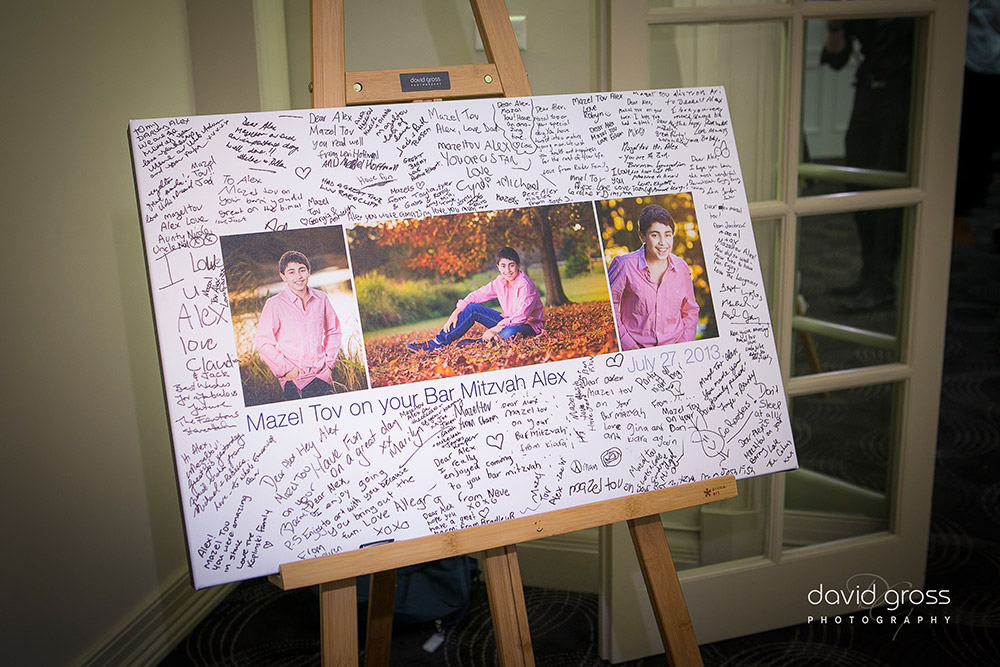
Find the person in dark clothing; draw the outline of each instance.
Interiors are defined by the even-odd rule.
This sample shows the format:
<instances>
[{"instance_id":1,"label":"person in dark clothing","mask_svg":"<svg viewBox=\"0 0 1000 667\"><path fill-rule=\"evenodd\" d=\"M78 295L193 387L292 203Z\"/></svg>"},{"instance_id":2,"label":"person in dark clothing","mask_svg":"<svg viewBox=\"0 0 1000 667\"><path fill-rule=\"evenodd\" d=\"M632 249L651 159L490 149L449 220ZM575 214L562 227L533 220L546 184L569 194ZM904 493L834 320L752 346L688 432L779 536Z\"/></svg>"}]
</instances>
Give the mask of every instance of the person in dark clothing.
<instances>
[{"instance_id":1,"label":"person in dark clothing","mask_svg":"<svg viewBox=\"0 0 1000 667\"><path fill-rule=\"evenodd\" d=\"M971 0L969 6L961 126L955 207L955 216L962 216L985 203L986 195L993 178L992 154L1000 145L1000 128L996 121L996 109L1000 96L1000 0Z\"/></svg>"},{"instance_id":2,"label":"person in dark clothing","mask_svg":"<svg viewBox=\"0 0 1000 667\"><path fill-rule=\"evenodd\" d=\"M847 166L867 169L902 172L907 170L911 89L915 26L913 18L886 18L829 22L821 62L839 71L849 62L857 43L861 58L855 74L855 99L845 139L845 155ZM889 306L894 302L896 273L902 237L902 211L895 209L858 211L854 215L860 241L862 265L859 277L853 284L832 288L835 294L852 297L853 308L871 309Z\"/></svg>"}]
</instances>

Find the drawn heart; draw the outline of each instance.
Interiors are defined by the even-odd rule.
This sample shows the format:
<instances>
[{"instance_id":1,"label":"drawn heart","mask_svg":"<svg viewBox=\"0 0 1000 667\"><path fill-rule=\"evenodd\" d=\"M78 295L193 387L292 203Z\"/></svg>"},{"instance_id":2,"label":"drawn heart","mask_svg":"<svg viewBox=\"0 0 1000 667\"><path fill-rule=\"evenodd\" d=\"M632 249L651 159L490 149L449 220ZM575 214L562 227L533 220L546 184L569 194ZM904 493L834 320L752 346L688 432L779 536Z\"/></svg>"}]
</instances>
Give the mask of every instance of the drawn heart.
<instances>
[{"instance_id":1,"label":"drawn heart","mask_svg":"<svg viewBox=\"0 0 1000 667\"><path fill-rule=\"evenodd\" d=\"M494 435L488 436L486 438L486 444L489 446L494 447L498 449L502 449L503 440L504 438L502 433Z\"/></svg>"},{"instance_id":2,"label":"drawn heart","mask_svg":"<svg viewBox=\"0 0 1000 667\"><path fill-rule=\"evenodd\" d=\"M612 368L620 368L623 363L623 354L617 353L611 357L606 360L607 367Z\"/></svg>"},{"instance_id":3,"label":"drawn heart","mask_svg":"<svg viewBox=\"0 0 1000 667\"><path fill-rule=\"evenodd\" d=\"M484 519L488 516L490 512L488 508L485 507L479 510L479 516Z\"/></svg>"},{"instance_id":4,"label":"drawn heart","mask_svg":"<svg viewBox=\"0 0 1000 667\"><path fill-rule=\"evenodd\" d=\"M307 166L305 167L295 167L295 173L299 178L303 180L308 177L312 170L313 169Z\"/></svg>"}]
</instances>

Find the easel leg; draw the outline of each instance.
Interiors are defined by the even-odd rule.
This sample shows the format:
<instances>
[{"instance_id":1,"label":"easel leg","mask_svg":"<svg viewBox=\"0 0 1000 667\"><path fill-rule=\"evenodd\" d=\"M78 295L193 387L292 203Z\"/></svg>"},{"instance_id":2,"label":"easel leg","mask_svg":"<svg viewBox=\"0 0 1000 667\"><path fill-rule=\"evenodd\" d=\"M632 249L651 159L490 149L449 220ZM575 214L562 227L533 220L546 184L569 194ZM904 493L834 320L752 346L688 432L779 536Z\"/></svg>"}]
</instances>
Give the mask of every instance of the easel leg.
<instances>
[{"instance_id":1,"label":"easel leg","mask_svg":"<svg viewBox=\"0 0 1000 667\"><path fill-rule=\"evenodd\" d=\"M367 621L365 659L365 667L388 667L389 663L392 632L396 579L396 569L371 574Z\"/></svg>"},{"instance_id":2,"label":"easel leg","mask_svg":"<svg viewBox=\"0 0 1000 667\"><path fill-rule=\"evenodd\" d=\"M668 662L673 667L699 666L703 664L686 605L659 516L653 515L627 521L637 556L660 632Z\"/></svg>"},{"instance_id":3,"label":"easel leg","mask_svg":"<svg viewBox=\"0 0 1000 667\"><path fill-rule=\"evenodd\" d=\"M357 593L355 578L320 584L321 636L321 658L323 667L358 667Z\"/></svg>"},{"instance_id":4,"label":"easel leg","mask_svg":"<svg viewBox=\"0 0 1000 667\"><path fill-rule=\"evenodd\" d=\"M511 545L485 551L485 572L490 608L494 626L495 637L500 663L503 667L534 667L534 662L526 611L526 607L515 547Z\"/></svg>"}]
</instances>

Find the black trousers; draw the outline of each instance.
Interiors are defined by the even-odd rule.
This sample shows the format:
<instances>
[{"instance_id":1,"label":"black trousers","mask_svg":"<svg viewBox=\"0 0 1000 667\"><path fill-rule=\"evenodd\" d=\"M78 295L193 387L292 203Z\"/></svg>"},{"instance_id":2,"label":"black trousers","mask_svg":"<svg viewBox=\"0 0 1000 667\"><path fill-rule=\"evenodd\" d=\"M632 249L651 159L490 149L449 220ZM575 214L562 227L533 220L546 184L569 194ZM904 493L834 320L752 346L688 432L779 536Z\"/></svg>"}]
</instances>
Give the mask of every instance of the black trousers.
<instances>
[{"instance_id":1,"label":"black trousers","mask_svg":"<svg viewBox=\"0 0 1000 667\"><path fill-rule=\"evenodd\" d=\"M300 391L292 381L287 381L284 386L283 390L285 400L297 400L301 398L310 398L318 396L334 394L333 387L319 378L315 378Z\"/></svg>"}]
</instances>

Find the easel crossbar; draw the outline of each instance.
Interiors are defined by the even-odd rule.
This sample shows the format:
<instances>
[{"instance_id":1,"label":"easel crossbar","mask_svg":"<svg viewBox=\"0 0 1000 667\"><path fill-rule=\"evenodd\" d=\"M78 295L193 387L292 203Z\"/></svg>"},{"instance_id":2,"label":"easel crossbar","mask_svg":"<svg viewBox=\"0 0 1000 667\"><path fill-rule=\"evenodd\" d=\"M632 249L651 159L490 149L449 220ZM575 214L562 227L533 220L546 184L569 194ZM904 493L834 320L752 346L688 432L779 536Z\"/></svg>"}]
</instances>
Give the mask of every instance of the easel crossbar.
<instances>
[{"instance_id":1,"label":"easel crossbar","mask_svg":"<svg viewBox=\"0 0 1000 667\"><path fill-rule=\"evenodd\" d=\"M738 493L734 476L726 476L664 489L485 525L286 564L280 566L279 573L270 577L271 582L284 591L354 577L458 555L466 554L647 516L735 497Z\"/></svg>"}]
</instances>

